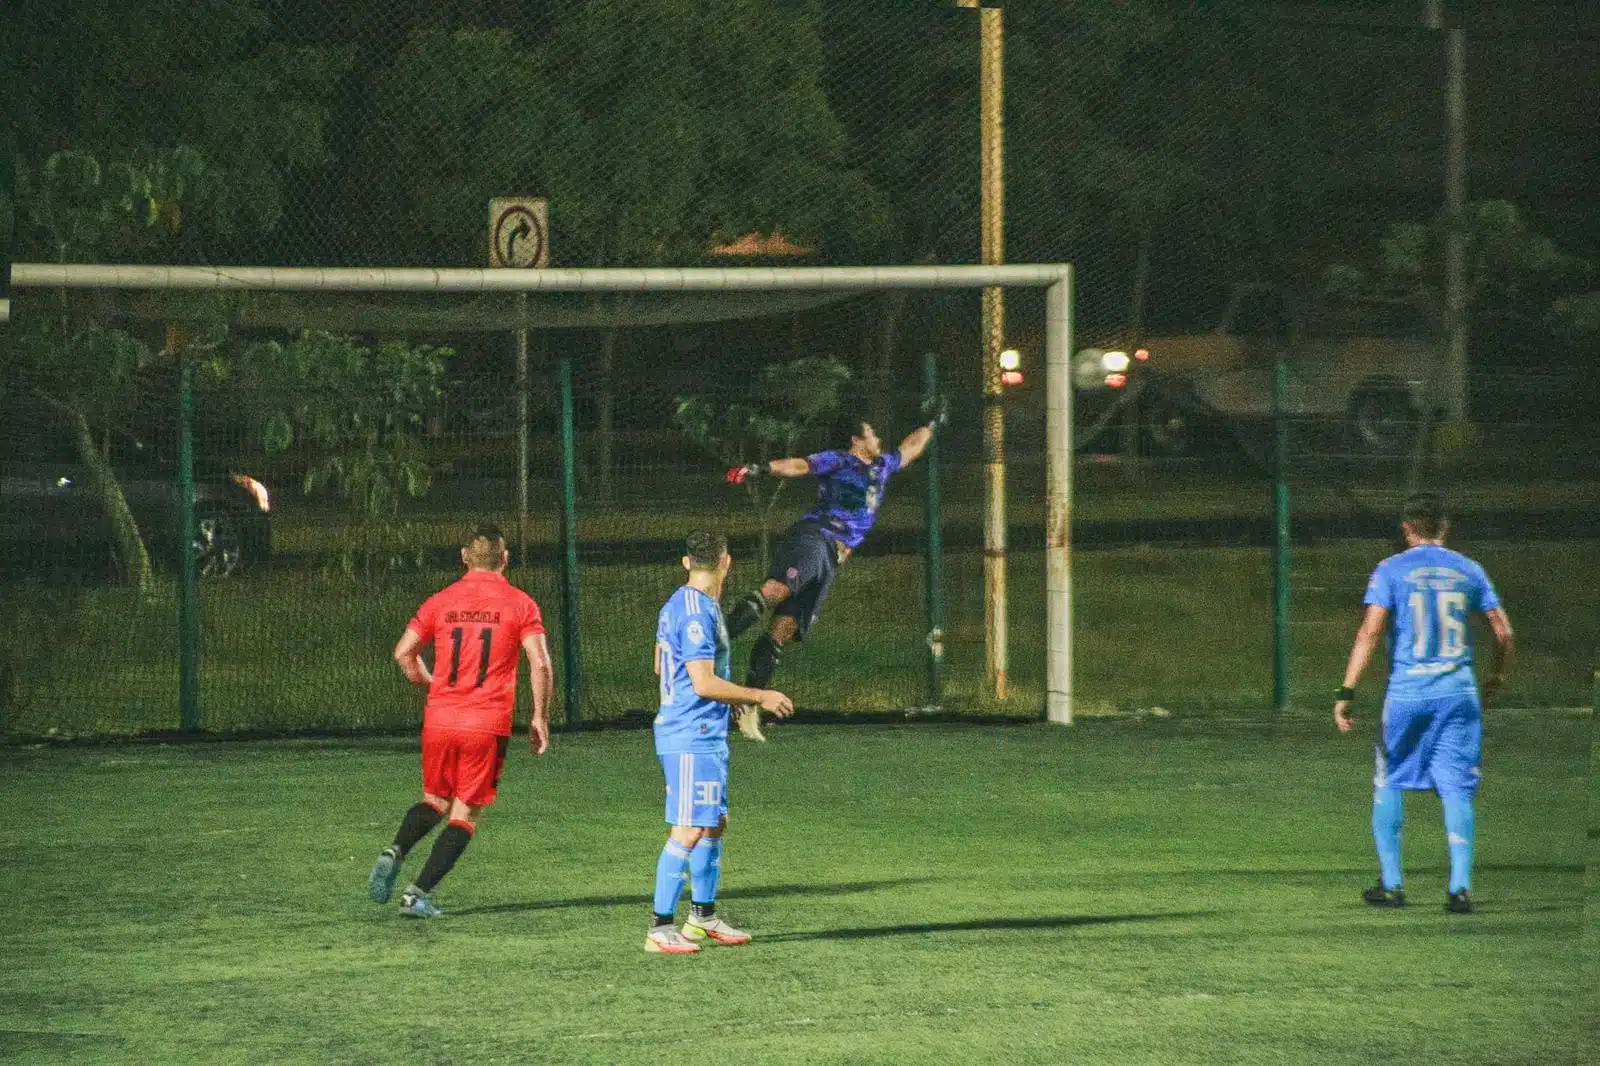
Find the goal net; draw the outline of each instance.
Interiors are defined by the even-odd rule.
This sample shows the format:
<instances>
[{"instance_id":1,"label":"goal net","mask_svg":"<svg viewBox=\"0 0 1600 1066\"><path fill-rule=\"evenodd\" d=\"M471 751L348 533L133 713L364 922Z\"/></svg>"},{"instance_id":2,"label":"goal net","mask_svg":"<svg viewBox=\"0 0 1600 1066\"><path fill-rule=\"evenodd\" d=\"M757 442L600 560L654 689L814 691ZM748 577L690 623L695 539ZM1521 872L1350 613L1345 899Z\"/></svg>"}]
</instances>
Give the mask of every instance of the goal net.
<instances>
[{"instance_id":1,"label":"goal net","mask_svg":"<svg viewBox=\"0 0 1600 1066\"><path fill-rule=\"evenodd\" d=\"M187 725L216 731L409 728L421 712L387 655L418 603L458 574L461 537L482 520L499 523L513 550L510 578L541 603L559 676L555 718L596 724L654 714L651 650L657 610L682 580L682 540L695 529L726 532L735 560L724 600L759 585L782 534L816 502L811 479L729 486L724 473L739 463L849 447L848 420L868 420L890 452L918 426L930 396L944 394L951 414L930 452L891 480L870 535L843 567L806 640L789 648L774 683L804 709L825 714L1071 716L1068 566L1070 268L1062 266L613 270L316 270L18 265L4 401L40 425L8 418L10 436L28 436L36 506L11 522L7 606L58 634L58 643L14 669L10 731L23 734L133 732ZM983 337L982 289L1003 290L1012 375L1000 384L999 346ZM743 681L752 633L734 645L734 680Z\"/></svg>"}]
</instances>

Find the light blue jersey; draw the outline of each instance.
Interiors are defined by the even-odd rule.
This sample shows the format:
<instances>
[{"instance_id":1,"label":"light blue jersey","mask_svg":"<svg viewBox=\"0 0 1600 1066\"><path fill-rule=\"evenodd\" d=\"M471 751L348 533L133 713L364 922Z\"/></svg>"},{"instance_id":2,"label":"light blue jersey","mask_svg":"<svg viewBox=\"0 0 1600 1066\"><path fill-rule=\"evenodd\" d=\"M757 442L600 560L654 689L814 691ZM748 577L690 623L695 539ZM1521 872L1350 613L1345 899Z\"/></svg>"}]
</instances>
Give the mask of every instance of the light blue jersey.
<instances>
[{"instance_id":1,"label":"light blue jersey","mask_svg":"<svg viewBox=\"0 0 1600 1066\"><path fill-rule=\"evenodd\" d=\"M1384 560L1371 574L1364 604L1385 608L1393 617L1390 677L1387 694L1389 701L1413 701L1476 693L1469 617L1473 612L1486 612L1499 608L1501 603L1483 567L1465 556L1439 546L1421 545Z\"/></svg>"},{"instance_id":2,"label":"light blue jersey","mask_svg":"<svg viewBox=\"0 0 1600 1066\"><path fill-rule=\"evenodd\" d=\"M686 668L689 661L712 660L717 677L731 681L730 643L719 605L710 597L688 585L680 587L659 612L656 639L656 652L660 686L660 708L653 724L657 755L684 753L726 753L730 708L725 704L697 696Z\"/></svg>"}]
</instances>

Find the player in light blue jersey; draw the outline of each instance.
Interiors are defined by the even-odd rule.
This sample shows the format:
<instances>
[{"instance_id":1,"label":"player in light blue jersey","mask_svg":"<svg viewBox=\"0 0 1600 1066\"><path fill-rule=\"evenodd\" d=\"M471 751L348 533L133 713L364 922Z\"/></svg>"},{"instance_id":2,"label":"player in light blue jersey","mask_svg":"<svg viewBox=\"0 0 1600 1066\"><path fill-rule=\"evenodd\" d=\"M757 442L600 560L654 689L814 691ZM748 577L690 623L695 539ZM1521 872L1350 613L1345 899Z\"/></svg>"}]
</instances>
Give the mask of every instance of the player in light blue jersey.
<instances>
[{"instance_id":1,"label":"player in light blue jersey","mask_svg":"<svg viewBox=\"0 0 1600 1066\"><path fill-rule=\"evenodd\" d=\"M696 533L688 537L682 564L688 572L687 582L674 593L659 613L653 662L660 686L659 710L654 723L655 746L666 780L666 820L672 829L658 861L651 927L645 945L647 951L668 954L697 954L703 941L734 946L750 942L749 934L735 928L715 913L723 835L727 824L729 756L727 738L731 704L755 705L780 718L793 713L789 699L779 692L731 684L730 647L718 600L732 561L722 534ZM692 913L680 932L673 921L686 874L691 886Z\"/></svg>"},{"instance_id":2,"label":"player in light blue jersey","mask_svg":"<svg viewBox=\"0 0 1600 1066\"><path fill-rule=\"evenodd\" d=\"M924 411L930 421L908 434L894 451L886 453L872 425L862 418L848 418L845 423L851 441L848 448L742 466L728 472L728 482L739 485L756 476L796 479L815 476L819 487L816 506L789 529L775 553L765 582L742 597L730 608L728 626L734 639L770 614L773 624L753 644L745 684L761 688L770 683L789 641L804 641L829 592L837 571L872 529L892 476L924 454L936 429L945 422L947 409L943 399L934 399ZM738 717L740 732L751 739L763 740L757 708L742 708Z\"/></svg>"},{"instance_id":3,"label":"player in light blue jersey","mask_svg":"<svg viewBox=\"0 0 1600 1066\"><path fill-rule=\"evenodd\" d=\"M1340 733L1350 733L1353 691L1393 616L1394 626L1390 649L1391 671L1383 709L1382 736L1376 748L1372 828L1380 865L1380 883L1362 894L1370 906L1396 907L1405 905L1400 858L1404 791L1435 791L1443 806L1450 865L1446 909L1453 913L1471 913L1471 871L1475 824L1472 800L1479 781L1482 730L1481 703L1474 674L1469 616L1478 612L1486 617L1496 642L1484 695L1491 696L1503 686L1513 647L1511 623L1484 569L1476 562L1443 546L1449 526L1440 496L1425 492L1408 498L1402 512L1402 529L1408 549L1381 562L1372 574L1365 597L1366 617L1357 633L1333 712Z\"/></svg>"}]
</instances>

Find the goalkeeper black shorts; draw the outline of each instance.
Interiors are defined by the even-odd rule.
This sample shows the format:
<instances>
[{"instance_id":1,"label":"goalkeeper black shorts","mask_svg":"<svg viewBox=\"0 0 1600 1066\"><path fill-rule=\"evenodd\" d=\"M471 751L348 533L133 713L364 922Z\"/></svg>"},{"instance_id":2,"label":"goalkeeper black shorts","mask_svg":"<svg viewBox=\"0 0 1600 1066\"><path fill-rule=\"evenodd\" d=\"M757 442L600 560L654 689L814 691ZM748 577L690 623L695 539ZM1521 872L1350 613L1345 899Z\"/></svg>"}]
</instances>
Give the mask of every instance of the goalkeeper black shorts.
<instances>
[{"instance_id":1,"label":"goalkeeper black shorts","mask_svg":"<svg viewBox=\"0 0 1600 1066\"><path fill-rule=\"evenodd\" d=\"M820 524L803 520L791 527L776 551L768 575L768 579L783 583L791 594L775 611L777 616L794 618L798 625L797 639L804 640L830 590L838 569L838 549L835 541L822 532Z\"/></svg>"}]
</instances>

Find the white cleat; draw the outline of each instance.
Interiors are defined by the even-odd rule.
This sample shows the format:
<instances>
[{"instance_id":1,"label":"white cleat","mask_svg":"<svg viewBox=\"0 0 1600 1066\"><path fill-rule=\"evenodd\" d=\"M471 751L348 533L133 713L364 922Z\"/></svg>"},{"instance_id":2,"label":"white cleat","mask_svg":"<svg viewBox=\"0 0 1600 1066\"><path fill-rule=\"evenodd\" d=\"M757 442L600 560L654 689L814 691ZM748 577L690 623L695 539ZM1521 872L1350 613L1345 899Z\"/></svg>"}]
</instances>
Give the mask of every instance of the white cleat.
<instances>
[{"instance_id":1,"label":"white cleat","mask_svg":"<svg viewBox=\"0 0 1600 1066\"><path fill-rule=\"evenodd\" d=\"M651 953L672 954L695 954L701 951L700 945L686 938L675 926L669 925L653 928L648 932L644 950Z\"/></svg>"},{"instance_id":2,"label":"white cleat","mask_svg":"<svg viewBox=\"0 0 1600 1066\"><path fill-rule=\"evenodd\" d=\"M726 946L740 946L748 944L752 938L750 934L732 926L719 916L714 915L702 920L691 917L684 925L682 931L684 937L690 941L709 941Z\"/></svg>"},{"instance_id":3,"label":"white cleat","mask_svg":"<svg viewBox=\"0 0 1600 1066\"><path fill-rule=\"evenodd\" d=\"M767 741L761 730L760 710L756 707L746 706L740 708L737 713L737 723L739 731L746 739L759 742Z\"/></svg>"}]
</instances>

